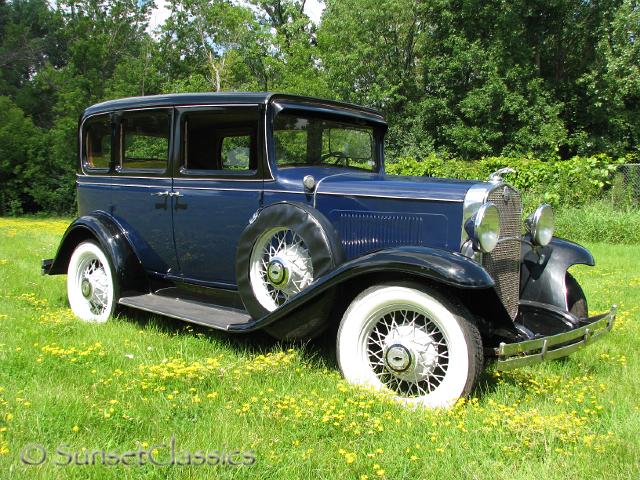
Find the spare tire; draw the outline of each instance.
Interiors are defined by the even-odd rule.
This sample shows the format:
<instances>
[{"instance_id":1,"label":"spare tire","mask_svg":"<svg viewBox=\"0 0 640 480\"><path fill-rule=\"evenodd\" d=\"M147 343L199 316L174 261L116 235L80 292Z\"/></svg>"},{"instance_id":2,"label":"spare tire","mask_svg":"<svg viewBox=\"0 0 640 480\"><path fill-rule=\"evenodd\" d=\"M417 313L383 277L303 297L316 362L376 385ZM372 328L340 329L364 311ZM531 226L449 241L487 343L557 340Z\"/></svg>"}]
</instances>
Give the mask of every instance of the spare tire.
<instances>
[{"instance_id":1,"label":"spare tire","mask_svg":"<svg viewBox=\"0 0 640 480\"><path fill-rule=\"evenodd\" d=\"M247 310L256 320L275 310L319 277L335 269L344 260L344 253L333 226L322 213L305 204L281 202L262 209L242 233L238 245L236 257L236 276L240 295ZM282 320L265 328L267 332L280 339L308 337L316 335L323 329L326 322L316 316L328 314L327 308L317 308L318 315L293 316ZM323 304L331 304L333 299L323 294Z\"/></svg>"}]
</instances>

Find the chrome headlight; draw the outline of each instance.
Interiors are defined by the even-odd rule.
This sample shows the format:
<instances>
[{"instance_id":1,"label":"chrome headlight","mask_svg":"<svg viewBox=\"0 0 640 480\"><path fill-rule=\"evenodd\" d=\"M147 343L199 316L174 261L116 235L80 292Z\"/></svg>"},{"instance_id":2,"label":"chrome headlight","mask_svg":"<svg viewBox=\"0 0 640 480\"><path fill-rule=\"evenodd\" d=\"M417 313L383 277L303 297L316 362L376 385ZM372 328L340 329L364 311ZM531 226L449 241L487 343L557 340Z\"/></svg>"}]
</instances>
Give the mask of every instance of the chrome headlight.
<instances>
[{"instance_id":1,"label":"chrome headlight","mask_svg":"<svg viewBox=\"0 0 640 480\"><path fill-rule=\"evenodd\" d=\"M466 222L465 227L466 232L473 241L474 249L478 249L485 253L491 252L497 245L500 233L500 218L498 209L493 203L489 202L482 205L474 215Z\"/></svg>"},{"instance_id":2,"label":"chrome headlight","mask_svg":"<svg viewBox=\"0 0 640 480\"><path fill-rule=\"evenodd\" d=\"M553 210L551 206L546 204L543 204L536 209L534 213L525 220L525 225L528 231L531 235L534 243L541 246L547 245L551 240L553 236L555 224Z\"/></svg>"}]
</instances>

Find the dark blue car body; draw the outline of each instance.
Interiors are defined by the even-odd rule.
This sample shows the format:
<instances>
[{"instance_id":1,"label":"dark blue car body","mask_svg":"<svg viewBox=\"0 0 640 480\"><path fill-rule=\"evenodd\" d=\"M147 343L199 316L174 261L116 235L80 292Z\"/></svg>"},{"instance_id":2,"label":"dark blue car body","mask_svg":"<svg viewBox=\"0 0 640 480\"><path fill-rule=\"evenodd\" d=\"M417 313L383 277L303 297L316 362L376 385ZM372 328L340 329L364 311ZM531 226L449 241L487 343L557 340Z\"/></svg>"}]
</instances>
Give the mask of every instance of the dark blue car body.
<instances>
[{"instance_id":1,"label":"dark blue car body","mask_svg":"<svg viewBox=\"0 0 640 480\"><path fill-rule=\"evenodd\" d=\"M475 205L493 195L505 204L514 202L513 218L520 222L519 195L503 182L485 182L387 175L384 170L383 141L387 126L379 112L354 105L294 96L263 93L187 94L132 98L106 102L87 108L79 122L80 155L77 178L78 219L69 227L54 259L43 261L44 273L65 274L74 246L88 238L96 239L108 253L119 281L121 304L229 331L243 332L282 325L288 330L292 318L330 326L356 293L377 281L420 280L456 297L477 317L487 352L511 358L501 346L571 332L605 317L586 319L570 314L571 286L566 284L567 270L574 263L594 264L590 253L578 245L557 238L544 248L536 247L517 225L517 238L504 236L503 256L492 263L465 252L465 225ZM290 204L322 219L340 251L333 267L274 311L258 316L247 311L237 275L240 239L253 220L272 205ZM276 164L273 131L274 118L282 112L316 115L365 125L372 130L375 147L375 166L368 172L342 166L304 166L281 168ZM192 175L180 161L185 139L184 115L196 111L232 112L236 109L249 109L257 115L256 163L250 172L217 171ZM118 136L121 115L149 110L166 112L169 123L168 161L164 170L121 169L114 158L123 142ZM112 131L112 158L107 167L90 170L83 161L86 123L101 116ZM177 299L190 305L174 308L155 301L160 297ZM313 178L313 188L305 187L304 178ZM613 313L606 317L610 329Z\"/></svg>"}]
</instances>

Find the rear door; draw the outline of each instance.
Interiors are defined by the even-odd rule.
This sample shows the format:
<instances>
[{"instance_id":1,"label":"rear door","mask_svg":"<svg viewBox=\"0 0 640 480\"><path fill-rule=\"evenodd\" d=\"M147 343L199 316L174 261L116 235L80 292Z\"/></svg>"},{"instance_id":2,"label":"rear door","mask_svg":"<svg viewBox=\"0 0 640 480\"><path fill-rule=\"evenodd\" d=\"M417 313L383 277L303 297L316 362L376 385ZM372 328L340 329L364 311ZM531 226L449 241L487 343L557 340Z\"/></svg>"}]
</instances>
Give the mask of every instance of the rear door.
<instances>
[{"instance_id":1,"label":"rear door","mask_svg":"<svg viewBox=\"0 0 640 480\"><path fill-rule=\"evenodd\" d=\"M236 287L235 266L236 248L239 237L251 218L261 205L263 181L261 168L264 149L260 132L263 114L259 105L241 106L182 107L176 109L178 116L176 141L180 145L177 165L174 171L173 200L174 235L181 279L186 282L222 288L232 288Z\"/></svg>"},{"instance_id":2,"label":"rear door","mask_svg":"<svg viewBox=\"0 0 640 480\"><path fill-rule=\"evenodd\" d=\"M173 108L157 108L118 112L114 115L116 138L115 173L112 178L110 212L123 227L146 271L163 275L174 273L178 270L173 238L172 219L172 185L170 156L171 148L171 126L173 122Z\"/></svg>"}]
</instances>

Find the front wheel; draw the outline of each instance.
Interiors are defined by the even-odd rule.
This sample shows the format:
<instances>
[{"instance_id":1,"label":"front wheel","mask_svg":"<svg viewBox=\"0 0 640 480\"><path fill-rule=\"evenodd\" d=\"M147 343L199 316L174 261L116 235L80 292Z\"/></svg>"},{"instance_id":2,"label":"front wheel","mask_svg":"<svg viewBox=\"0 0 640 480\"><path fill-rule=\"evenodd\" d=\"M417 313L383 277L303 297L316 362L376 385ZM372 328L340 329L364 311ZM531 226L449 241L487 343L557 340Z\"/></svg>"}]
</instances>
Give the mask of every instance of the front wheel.
<instances>
[{"instance_id":1,"label":"front wheel","mask_svg":"<svg viewBox=\"0 0 640 480\"><path fill-rule=\"evenodd\" d=\"M389 391L397 398L405 403L434 408L451 406L460 398L468 395L475 384L483 366L483 353L482 342L478 329L468 321L470 315L464 306L451 301L438 292L415 284L401 285L378 285L365 290L354 299L343 316L337 336L337 355L340 368L347 381Z\"/></svg>"},{"instance_id":2,"label":"front wheel","mask_svg":"<svg viewBox=\"0 0 640 480\"><path fill-rule=\"evenodd\" d=\"M106 322L113 312L115 308L117 297L117 286L114 273L108 258L99 246L91 241L85 241L77 246L72 255L68 266L67 289L70 306L74 314L83 321L101 323Z\"/></svg>"}]
</instances>

